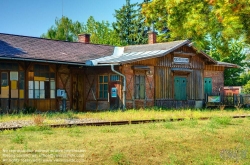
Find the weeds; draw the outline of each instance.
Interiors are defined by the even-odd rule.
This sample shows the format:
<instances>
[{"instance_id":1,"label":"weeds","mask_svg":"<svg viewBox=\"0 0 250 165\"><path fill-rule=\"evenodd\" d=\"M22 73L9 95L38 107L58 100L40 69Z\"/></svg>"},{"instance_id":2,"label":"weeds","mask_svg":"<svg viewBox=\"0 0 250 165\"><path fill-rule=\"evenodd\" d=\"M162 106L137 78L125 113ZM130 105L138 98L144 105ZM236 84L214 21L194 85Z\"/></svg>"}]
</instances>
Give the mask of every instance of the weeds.
<instances>
[{"instance_id":1,"label":"weeds","mask_svg":"<svg viewBox=\"0 0 250 165\"><path fill-rule=\"evenodd\" d=\"M124 154L119 151L120 152L118 152L114 154L113 153L112 160L119 165L126 165L130 164L129 161L127 161Z\"/></svg>"},{"instance_id":2,"label":"weeds","mask_svg":"<svg viewBox=\"0 0 250 165\"><path fill-rule=\"evenodd\" d=\"M35 124L35 125L39 126L43 125L43 123L45 119L44 117L39 114L37 115L35 115L33 119L33 120Z\"/></svg>"},{"instance_id":3,"label":"weeds","mask_svg":"<svg viewBox=\"0 0 250 165\"><path fill-rule=\"evenodd\" d=\"M226 126L219 124L224 122L219 122L215 119L211 120L199 121L186 120L180 125L179 122L168 122L118 126L86 127L56 128L58 129L47 130L45 126L34 126L20 129L16 131L0 132L0 148L8 150L47 150L74 150L83 149L87 151L84 155L85 162L81 164L172 164L191 164L195 165L202 164L249 164L250 143L249 140L250 135L249 120L244 118L242 122L238 123L235 118ZM204 127L208 128L211 123L218 126L221 129L213 128L216 133L204 132L200 133L200 129ZM173 129L166 129L163 124L171 124ZM27 162L20 163L20 165L28 164ZM41 127L46 130L40 132ZM42 164L42 162L35 162L38 164ZM239 123L236 125L232 124Z\"/></svg>"},{"instance_id":4,"label":"weeds","mask_svg":"<svg viewBox=\"0 0 250 165\"><path fill-rule=\"evenodd\" d=\"M21 128L20 131L48 131L53 129L49 126L43 125L41 126L29 126Z\"/></svg>"},{"instance_id":5,"label":"weeds","mask_svg":"<svg viewBox=\"0 0 250 165\"><path fill-rule=\"evenodd\" d=\"M195 126L198 125L198 120L196 119L186 119L184 120L179 122L180 125L183 126L187 126L191 128L197 127Z\"/></svg>"},{"instance_id":6,"label":"weeds","mask_svg":"<svg viewBox=\"0 0 250 165\"><path fill-rule=\"evenodd\" d=\"M213 122L218 125L227 126L225 125L230 125L232 118L228 117L215 117L211 119L211 122Z\"/></svg>"},{"instance_id":7,"label":"weeds","mask_svg":"<svg viewBox=\"0 0 250 165\"><path fill-rule=\"evenodd\" d=\"M250 112L244 109L243 109L232 111L227 109L227 110L222 111L218 110L214 110L212 111L207 109L197 110L186 109L180 110L174 110L157 108L154 110L155 109L135 110L134 109L123 111L109 111L94 113L80 113L82 112L77 113L71 110L68 111L64 113L54 112L50 111L45 113L41 115L48 120L54 121L52 120L55 119L66 119L87 118L98 119L112 121L117 121L126 120L130 121L134 120L163 119L167 120L172 119L184 118L187 119L191 118L196 119L203 117L219 117L226 116L241 115L245 115L249 113ZM1 115L1 121L20 120L34 120L34 116L28 114L23 111L18 114L9 114Z\"/></svg>"},{"instance_id":8,"label":"weeds","mask_svg":"<svg viewBox=\"0 0 250 165\"><path fill-rule=\"evenodd\" d=\"M19 134L15 134L17 135L12 139L12 142L19 144L23 144L25 139L24 135Z\"/></svg>"},{"instance_id":9,"label":"weeds","mask_svg":"<svg viewBox=\"0 0 250 165\"><path fill-rule=\"evenodd\" d=\"M105 127L101 129L101 132L104 133L117 133L118 132L118 128L114 127L110 127L112 126L108 127Z\"/></svg>"},{"instance_id":10,"label":"weeds","mask_svg":"<svg viewBox=\"0 0 250 165\"><path fill-rule=\"evenodd\" d=\"M174 129L175 128L172 122L164 122L163 125L164 128L169 129Z\"/></svg>"}]
</instances>

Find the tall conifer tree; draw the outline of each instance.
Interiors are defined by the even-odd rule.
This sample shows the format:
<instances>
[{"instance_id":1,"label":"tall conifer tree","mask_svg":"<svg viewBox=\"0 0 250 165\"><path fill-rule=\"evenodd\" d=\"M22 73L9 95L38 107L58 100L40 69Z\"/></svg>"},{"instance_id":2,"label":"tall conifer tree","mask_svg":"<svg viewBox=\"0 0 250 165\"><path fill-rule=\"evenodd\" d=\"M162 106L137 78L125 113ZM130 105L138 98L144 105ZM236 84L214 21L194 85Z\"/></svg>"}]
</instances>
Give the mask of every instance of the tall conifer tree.
<instances>
[{"instance_id":1,"label":"tall conifer tree","mask_svg":"<svg viewBox=\"0 0 250 165\"><path fill-rule=\"evenodd\" d=\"M119 10L115 10L115 14L114 15L117 21L113 23L113 27L114 29L118 34L121 41L123 45L129 45L142 44L147 43L147 28L144 22L144 17L141 13L141 4L136 3L131 5L130 0L126 0L126 5L123 5Z\"/></svg>"}]
</instances>

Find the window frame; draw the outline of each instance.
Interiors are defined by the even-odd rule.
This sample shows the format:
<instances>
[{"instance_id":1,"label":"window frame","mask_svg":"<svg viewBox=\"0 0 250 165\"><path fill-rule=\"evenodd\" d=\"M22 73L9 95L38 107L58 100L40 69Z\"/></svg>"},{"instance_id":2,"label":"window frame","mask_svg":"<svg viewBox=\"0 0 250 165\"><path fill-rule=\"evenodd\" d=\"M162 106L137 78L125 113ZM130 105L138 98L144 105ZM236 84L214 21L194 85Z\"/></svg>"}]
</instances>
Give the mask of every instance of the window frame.
<instances>
[{"instance_id":1,"label":"window frame","mask_svg":"<svg viewBox=\"0 0 250 165\"><path fill-rule=\"evenodd\" d=\"M134 91L134 95L135 99L145 99L146 97L146 76L141 74L137 74L139 75L135 75L135 80L134 85L135 83L134 88L135 86Z\"/></svg>"},{"instance_id":2,"label":"window frame","mask_svg":"<svg viewBox=\"0 0 250 165\"><path fill-rule=\"evenodd\" d=\"M29 76L28 85L29 83L28 92L28 98L31 99L56 99L56 76L55 72L52 72L49 65L34 64L34 70L29 72Z\"/></svg>"},{"instance_id":3,"label":"window frame","mask_svg":"<svg viewBox=\"0 0 250 165\"><path fill-rule=\"evenodd\" d=\"M103 75L98 75L98 99L103 100L108 100L109 95L108 97L108 95L109 91L108 93L109 87L109 76L105 74ZM106 90L105 88L106 85Z\"/></svg>"}]
</instances>

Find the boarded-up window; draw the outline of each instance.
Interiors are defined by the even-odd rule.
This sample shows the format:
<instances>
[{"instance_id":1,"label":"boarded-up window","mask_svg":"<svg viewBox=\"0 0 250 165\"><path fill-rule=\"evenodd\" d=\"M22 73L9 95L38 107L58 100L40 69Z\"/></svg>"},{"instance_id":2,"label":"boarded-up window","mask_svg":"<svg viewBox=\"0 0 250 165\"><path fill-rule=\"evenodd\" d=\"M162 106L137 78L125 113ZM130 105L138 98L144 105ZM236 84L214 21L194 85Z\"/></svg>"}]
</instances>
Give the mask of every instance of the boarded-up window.
<instances>
[{"instance_id":1,"label":"boarded-up window","mask_svg":"<svg viewBox=\"0 0 250 165\"><path fill-rule=\"evenodd\" d=\"M135 78L135 98L138 99L144 99L145 97L145 76L143 75L136 75Z\"/></svg>"},{"instance_id":2,"label":"boarded-up window","mask_svg":"<svg viewBox=\"0 0 250 165\"><path fill-rule=\"evenodd\" d=\"M107 99L108 97L108 76L106 75L101 75L100 74L98 83L99 93L99 98L102 99Z\"/></svg>"},{"instance_id":3,"label":"boarded-up window","mask_svg":"<svg viewBox=\"0 0 250 165\"><path fill-rule=\"evenodd\" d=\"M9 85L8 76L8 72L2 72L1 75L1 98L9 98Z\"/></svg>"},{"instance_id":4,"label":"boarded-up window","mask_svg":"<svg viewBox=\"0 0 250 165\"><path fill-rule=\"evenodd\" d=\"M25 82L24 72L22 71L18 72L20 73L19 78L20 76L19 85L19 98L22 99L24 98L24 91L25 87L24 89L25 85L24 82L25 84L24 80Z\"/></svg>"}]
</instances>

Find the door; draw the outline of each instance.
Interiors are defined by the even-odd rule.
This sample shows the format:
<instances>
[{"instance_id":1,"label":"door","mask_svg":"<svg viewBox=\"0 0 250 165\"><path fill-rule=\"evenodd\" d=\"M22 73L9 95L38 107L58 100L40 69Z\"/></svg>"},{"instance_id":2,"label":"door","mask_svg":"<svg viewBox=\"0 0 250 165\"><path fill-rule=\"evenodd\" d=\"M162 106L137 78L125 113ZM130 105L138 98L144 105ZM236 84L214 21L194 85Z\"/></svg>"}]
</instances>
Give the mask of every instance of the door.
<instances>
[{"instance_id":1,"label":"door","mask_svg":"<svg viewBox=\"0 0 250 165\"><path fill-rule=\"evenodd\" d=\"M186 88L187 84L187 80L186 77L175 77L174 80L174 96L175 100L187 100L187 92Z\"/></svg>"},{"instance_id":2,"label":"door","mask_svg":"<svg viewBox=\"0 0 250 165\"><path fill-rule=\"evenodd\" d=\"M118 84L120 84L120 82L112 81L110 82L109 83L109 97L110 107L111 111L113 109L118 109L119 107L119 101L118 88Z\"/></svg>"},{"instance_id":3,"label":"door","mask_svg":"<svg viewBox=\"0 0 250 165\"><path fill-rule=\"evenodd\" d=\"M211 95L212 93L212 78L204 78L204 94Z\"/></svg>"},{"instance_id":4,"label":"door","mask_svg":"<svg viewBox=\"0 0 250 165\"><path fill-rule=\"evenodd\" d=\"M72 92L73 90L73 108L74 110L83 111L85 110L85 106L84 93L84 74L76 73L78 74L73 74L72 77L73 81L71 82L73 82L73 86L71 87L73 87Z\"/></svg>"}]
</instances>

